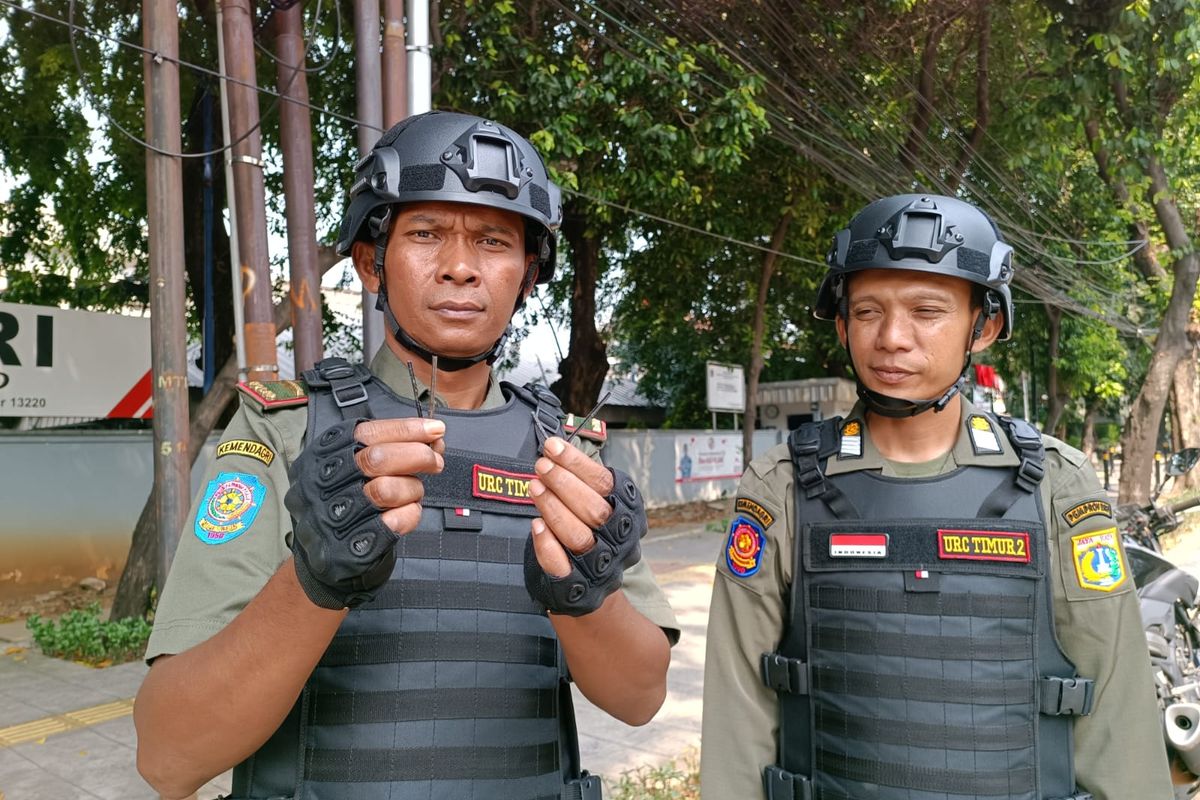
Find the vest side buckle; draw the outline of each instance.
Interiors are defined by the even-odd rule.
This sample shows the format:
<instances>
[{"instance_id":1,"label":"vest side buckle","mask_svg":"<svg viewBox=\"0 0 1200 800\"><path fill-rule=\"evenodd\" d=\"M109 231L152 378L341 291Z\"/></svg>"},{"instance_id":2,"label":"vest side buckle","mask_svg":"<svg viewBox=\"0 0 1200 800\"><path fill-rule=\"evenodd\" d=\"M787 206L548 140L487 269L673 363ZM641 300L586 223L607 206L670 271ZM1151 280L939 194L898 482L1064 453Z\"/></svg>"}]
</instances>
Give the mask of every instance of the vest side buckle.
<instances>
[{"instance_id":1,"label":"vest side buckle","mask_svg":"<svg viewBox=\"0 0 1200 800\"><path fill-rule=\"evenodd\" d=\"M809 676L806 662L797 659L787 657L777 653L764 653L761 662L761 676L765 684L777 692L804 695L809 694Z\"/></svg>"},{"instance_id":2,"label":"vest side buckle","mask_svg":"<svg viewBox=\"0 0 1200 800\"><path fill-rule=\"evenodd\" d=\"M1047 715L1068 715L1083 716L1091 713L1094 697L1094 680L1081 678L1042 677L1039 687L1040 712Z\"/></svg>"},{"instance_id":3,"label":"vest side buckle","mask_svg":"<svg viewBox=\"0 0 1200 800\"><path fill-rule=\"evenodd\" d=\"M813 792L811 779L807 777L788 772L777 766L772 765L765 767L763 775L765 792L767 800L812 800Z\"/></svg>"},{"instance_id":4,"label":"vest side buckle","mask_svg":"<svg viewBox=\"0 0 1200 800\"><path fill-rule=\"evenodd\" d=\"M1036 491L1045 474L1045 469L1043 464L1035 460L1022 457L1017 471L1016 482L1020 488L1027 492L1032 493Z\"/></svg>"},{"instance_id":5,"label":"vest side buckle","mask_svg":"<svg viewBox=\"0 0 1200 800\"><path fill-rule=\"evenodd\" d=\"M568 781L564 786L560 794L561 800L602 800L602 784L599 776L590 774L585 769L579 778Z\"/></svg>"},{"instance_id":6,"label":"vest side buckle","mask_svg":"<svg viewBox=\"0 0 1200 800\"><path fill-rule=\"evenodd\" d=\"M334 401L338 408L344 408L367 401L368 397L367 392L363 384L358 382L346 383L339 382L333 385L332 393Z\"/></svg>"}]
</instances>

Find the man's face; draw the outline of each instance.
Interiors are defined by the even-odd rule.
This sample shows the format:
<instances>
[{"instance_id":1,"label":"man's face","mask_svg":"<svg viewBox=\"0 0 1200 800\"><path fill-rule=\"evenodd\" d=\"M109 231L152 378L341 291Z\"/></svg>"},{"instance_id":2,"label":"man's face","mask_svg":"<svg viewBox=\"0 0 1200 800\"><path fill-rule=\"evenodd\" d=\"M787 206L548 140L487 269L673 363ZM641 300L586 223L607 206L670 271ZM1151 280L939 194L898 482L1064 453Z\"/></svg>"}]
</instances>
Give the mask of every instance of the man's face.
<instances>
[{"instance_id":1,"label":"man's face","mask_svg":"<svg viewBox=\"0 0 1200 800\"><path fill-rule=\"evenodd\" d=\"M858 376L867 388L886 395L911 400L921 400L939 397L959 376L979 309L972 306L972 284L963 279L908 270L870 269L848 275L848 320L837 317L837 328L841 341L850 350ZM983 334L971 348L979 352L995 340L1002 325L997 315L985 324Z\"/></svg>"},{"instance_id":2,"label":"man's face","mask_svg":"<svg viewBox=\"0 0 1200 800\"><path fill-rule=\"evenodd\" d=\"M403 330L432 351L449 356L468 357L487 350L501 336L512 315L518 296L532 288L523 283L534 255L525 253L523 218L516 213L482 206L456 203L420 202L397 207L390 226L385 262L388 302ZM374 292L379 288L373 267L374 247L361 241L354 246L354 261L365 286Z\"/></svg>"}]
</instances>

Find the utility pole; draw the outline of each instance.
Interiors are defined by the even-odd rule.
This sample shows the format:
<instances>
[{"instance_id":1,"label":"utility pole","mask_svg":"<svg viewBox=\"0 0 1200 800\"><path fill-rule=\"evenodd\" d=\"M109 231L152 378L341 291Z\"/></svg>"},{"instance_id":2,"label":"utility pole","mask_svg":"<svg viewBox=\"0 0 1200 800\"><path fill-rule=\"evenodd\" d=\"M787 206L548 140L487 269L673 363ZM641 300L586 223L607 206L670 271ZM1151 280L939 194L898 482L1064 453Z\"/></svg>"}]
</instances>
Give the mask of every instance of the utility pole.
<instances>
[{"instance_id":1,"label":"utility pole","mask_svg":"<svg viewBox=\"0 0 1200 800\"><path fill-rule=\"evenodd\" d=\"M232 303L235 332L235 345L238 380L245 380L247 360L246 355L241 263L238 230L238 217L236 211L236 195L232 169L233 155L231 150L227 149L222 153L225 179L226 201L229 214L229 227ZM221 108L223 146L229 148L231 142L228 97L228 86L224 42L224 31L221 3L215 5Z\"/></svg>"},{"instance_id":2,"label":"utility pole","mask_svg":"<svg viewBox=\"0 0 1200 800\"><path fill-rule=\"evenodd\" d=\"M226 61L230 82L227 87L230 133L234 142L232 156L238 225L245 315L245 341L248 377L253 380L274 380L277 376L275 335L267 237L259 106L257 97L253 34L253 18L248 0L220 0Z\"/></svg>"},{"instance_id":3,"label":"utility pole","mask_svg":"<svg viewBox=\"0 0 1200 800\"><path fill-rule=\"evenodd\" d=\"M359 158L367 156L383 131L381 101L380 11L379 0L355 0L355 45L357 114L359 121L357 132ZM382 314L376 308L376 295L364 288L362 293L363 335L363 360L368 364L383 343L384 329Z\"/></svg>"},{"instance_id":4,"label":"utility pole","mask_svg":"<svg viewBox=\"0 0 1200 800\"><path fill-rule=\"evenodd\" d=\"M409 31L409 114L413 115L432 110L432 68L430 48L429 0L407 0Z\"/></svg>"},{"instance_id":5,"label":"utility pole","mask_svg":"<svg viewBox=\"0 0 1200 800\"><path fill-rule=\"evenodd\" d=\"M146 160L149 250L153 387L154 470L157 499L155 512L159 543L157 586L164 585L190 501L189 418L186 371L182 178L181 157L147 150ZM175 155L181 152L178 19L175 0L143 0L144 47L151 52L143 56L146 107L145 126L146 140L155 148Z\"/></svg>"},{"instance_id":6,"label":"utility pole","mask_svg":"<svg viewBox=\"0 0 1200 800\"><path fill-rule=\"evenodd\" d=\"M407 85L408 75L404 17L404 0L384 0L384 27L382 55L383 91L383 128L389 129L408 116L407 101Z\"/></svg>"},{"instance_id":7,"label":"utility pole","mask_svg":"<svg viewBox=\"0 0 1200 800\"><path fill-rule=\"evenodd\" d=\"M277 86L282 96L280 111L281 142L284 166L283 174L288 236L288 258L290 270L290 300L293 324L295 371L297 375L310 368L322 357L321 298L318 269L313 183L314 179L309 98L306 75L302 17L303 3L299 2L284 10L274 10L277 57Z\"/></svg>"}]
</instances>

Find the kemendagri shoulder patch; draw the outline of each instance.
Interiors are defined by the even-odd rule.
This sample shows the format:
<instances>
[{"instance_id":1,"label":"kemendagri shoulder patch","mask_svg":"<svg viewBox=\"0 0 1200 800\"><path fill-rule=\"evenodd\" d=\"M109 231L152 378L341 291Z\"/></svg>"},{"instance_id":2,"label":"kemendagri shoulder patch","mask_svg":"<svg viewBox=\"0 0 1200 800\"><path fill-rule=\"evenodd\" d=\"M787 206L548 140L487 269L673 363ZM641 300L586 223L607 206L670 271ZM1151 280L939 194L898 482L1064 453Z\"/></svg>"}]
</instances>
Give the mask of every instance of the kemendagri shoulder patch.
<instances>
[{"instance_id":1,"label":"kemendagri shoulder patch","mask_svg":"<svg viewBox=\"0 0 1200 800\"><path fill-rule=\"evenodd\" d=\"M726 563L734 577L747 578L757 573L761 566L766 544L763 528L754 520L740 515L732 523L725 550Z\"/></svg>"},{"instance_id":2,"label":"kemendagri shoulder patch","mask_svg":"<svg viewBox=\"0 0 1200 800\"><path fill-rule=\"evenodd\" d=\"M1102 500L1086 500L1075 505L1063 512L1062 516L1069 526L1073 527L1085 520L1097 516L1105 516L1111 519L1113 515L1111 504Z\"/></svg>"},{"instance_id":3,"label":"kemendagri shoulder patch","mask_svg":"<svg viewBox=\"0 0 1200 800\"><path fill-rule=\"evenodd\" d=\"M1071 537L1072 549L1072 558L1078 583L1081 588L1101 592L1111 592L1123 586L1128 579L1128 570L1123 558L1119 543L1119 533L1115 526L1096 531L1078 534Z\"/></svg>"},{"instance_id":4,"label":"kemendagri shoulder patch","mask_svg":"<svg viewBox=\"0 0 1200 800\"><path fill-rule=\"evenodd\" d=\"M203 500L198 508L194 524L194 533L201 542L210 545L223 544L245 533L254 522L266 499L267 489L256 476L244 473L222 472L209 482Z\"/></svg>"},{"instance_id":5,"label":"kemendagri shoulder patch","mask_svg":"<svg viewBox=\"0 0 1200 800\"><path fill-rule=\"evenodd\" d=\"M275 458L275 453L269 446L257 441L242 439L233 439L219 443L216 452L216 458L232 455L241 455L256 459L268 467Z\"/></svg>"},{"instance_id":6,"label":"kemendagri shoulder patch","mask_svg":"<svg viewBox=\"0 0 1200 800\"><path fill-rule=\"evenodd\" d=\"M293 380L287 381L247 381L239 383L237 389L257 406L266 411L282 408L305 405L308 401L306 388L304 384Z\"/></svg>"},{"instance_id":7,"label":"kemendagri shoulder patch","mask_svg":"<svg viewBox=\"0 0 1200 800\"><path fill-rule=\"evenodd\" d=\"M747 515L759 522L763 529L769 528L773 523L775 519L774 515L759 503L749 498L743 497L738 497L735 501L735 512Z\"/></svg>"},{"instance_id":8,"label":"kemendagri shoulder patch","mask_svg":"<svg viewBox=\"0 0 1200 800\"><path fill-rule=\"evenodd\" d=\"M607 440L607 426L605 421L593 417L581 428L580 424L584 419L574 414L567 414L564 420L564 430L568 436L575 433L580 437L602 443Z\"/></svg>"}]
</instances>

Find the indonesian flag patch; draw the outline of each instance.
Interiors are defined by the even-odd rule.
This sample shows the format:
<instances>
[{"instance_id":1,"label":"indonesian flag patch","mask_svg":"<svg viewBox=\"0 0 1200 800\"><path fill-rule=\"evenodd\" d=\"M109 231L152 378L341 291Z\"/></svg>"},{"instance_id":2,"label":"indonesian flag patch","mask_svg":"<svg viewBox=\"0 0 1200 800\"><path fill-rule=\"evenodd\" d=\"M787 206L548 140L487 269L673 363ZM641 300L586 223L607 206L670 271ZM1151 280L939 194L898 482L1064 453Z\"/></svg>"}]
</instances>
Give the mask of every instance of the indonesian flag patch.
<instances>
[{"instance_id":1,"label":"indonesian flag patch","mask_svg":"<svg viewBox=\"0 0 1200 800\"><path fill-rule=\"evenodd\" d=\"M765 548L765 540L762 527L755 521L739 515L732 523L726 547L726 562L732 574L737 577L746 578L756 574L760 569Z\"/></svg>"},{"instance_id":2,"label":"indonesian flag patch","mask_svg":"<svg viewBox=\"0 0 1200 800\"><path fill-rule=\"evenodd\" d=\"M888 550L888 535L876 533L835 533L830 535L829 548L829 556L834 557L886 558Z\"/></svg>"}]
</instances>

